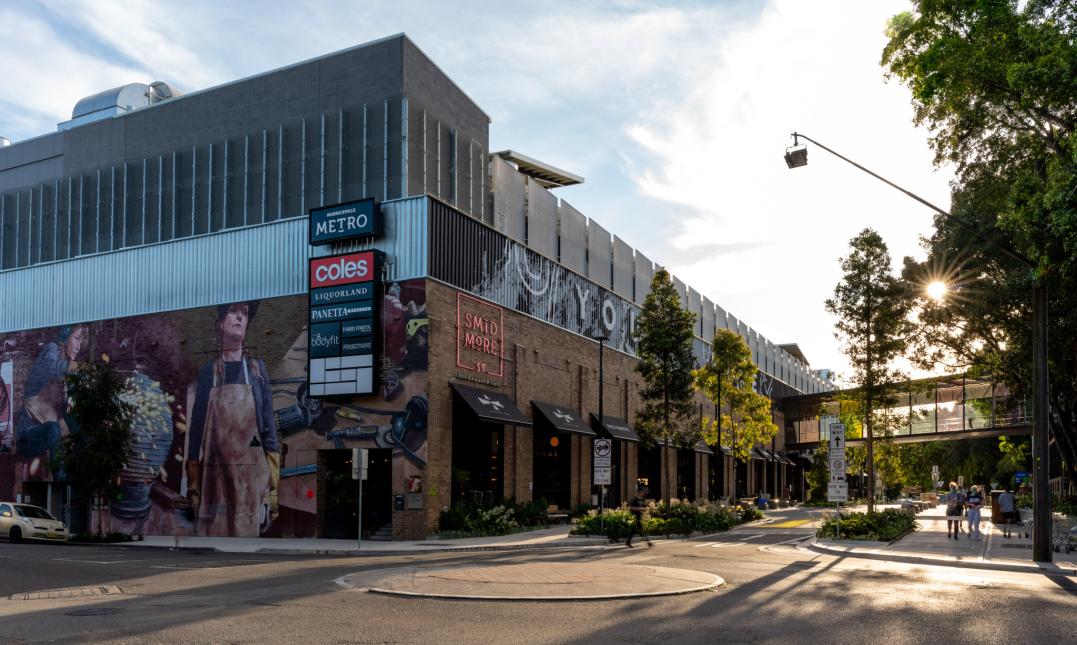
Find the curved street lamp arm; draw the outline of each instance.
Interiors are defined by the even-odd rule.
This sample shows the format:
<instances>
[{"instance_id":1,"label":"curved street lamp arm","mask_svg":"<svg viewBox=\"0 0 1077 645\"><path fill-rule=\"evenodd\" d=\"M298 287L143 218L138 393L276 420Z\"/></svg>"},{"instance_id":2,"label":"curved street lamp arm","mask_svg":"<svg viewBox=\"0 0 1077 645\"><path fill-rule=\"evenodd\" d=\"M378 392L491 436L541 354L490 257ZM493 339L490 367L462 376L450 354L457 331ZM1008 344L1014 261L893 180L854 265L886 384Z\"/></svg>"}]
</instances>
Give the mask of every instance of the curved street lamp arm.
<instances>
[{"instance_id":1,"label":"curved street lamp arm","mask_svg":"<svg viewBox=\"0 0 1077 645\"><path fill-rule=\"evenodd\" d=\"M792 132L795 146L800 138L804 139L864 172L876 178L936 212L952 222L964 228L982 241L994 246L1004 254L1034 270L1037 265L1028 257L1013 249L1008 245L997 240L989 238L969 223L893 182L807 136L797 132Z\"/></svg>"}]
</instances>

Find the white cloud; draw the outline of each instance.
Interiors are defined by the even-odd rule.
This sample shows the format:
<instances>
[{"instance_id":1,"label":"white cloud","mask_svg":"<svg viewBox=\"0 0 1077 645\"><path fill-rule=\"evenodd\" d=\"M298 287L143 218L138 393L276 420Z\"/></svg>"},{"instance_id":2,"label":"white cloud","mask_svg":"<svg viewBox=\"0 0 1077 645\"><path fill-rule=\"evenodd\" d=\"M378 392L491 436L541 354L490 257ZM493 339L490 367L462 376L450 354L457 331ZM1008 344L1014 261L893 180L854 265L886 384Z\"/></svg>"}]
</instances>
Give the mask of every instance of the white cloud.
<instances>
[{"instance_id":1,"label":"white cloud","mask_svg":"<svg viewBox=\"0 0 1077 645\"><path fill-rule=\"evenodd\" d=\"M673 272L777 342L797 341L816 367L846 368L832 335L833 321L823 311L823 302L840 278L837 258L846 253L848 240L866 226L877 229L888 242L897 269L904 254L918 254L918 235L931 231L931 211L809 143L809 166L790 172L781 157L795 128L945 208L949 206L948 172L933 172L925 131L913 127L907 89L884 82L879 64L886 18L907 8L905 2L804 2L781 0L770 5L758 22L730 36L715 53L712 68L677 105L659 105L627 130L655 159L635 179L646 194L691 210L671 243L675 250L727 246L716 253L684 253L691 259L671 262Z\"/></svg>"}]
</instances>

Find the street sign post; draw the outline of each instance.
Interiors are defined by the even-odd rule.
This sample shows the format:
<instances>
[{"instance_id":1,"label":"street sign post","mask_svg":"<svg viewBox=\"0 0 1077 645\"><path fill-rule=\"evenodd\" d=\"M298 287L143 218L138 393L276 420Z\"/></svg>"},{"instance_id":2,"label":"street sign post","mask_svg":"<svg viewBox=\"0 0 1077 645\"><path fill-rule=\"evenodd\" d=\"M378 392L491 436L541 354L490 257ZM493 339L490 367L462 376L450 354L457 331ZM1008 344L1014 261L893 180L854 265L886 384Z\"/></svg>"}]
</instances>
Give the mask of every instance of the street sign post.
<instances>
[{"instance_id":1,"label":"street sign post","mask_svg":"<svg viewBox=\"0 0 1077 645\"><path fill-rule=\"evenodd\" d=\"M352 448L352 480L358 480L357 525L357 548L361 548L362 514L362 484L367 478L369 463L369 453L368 449L362 448Z\"/></svg>"},{"instance_id":2,"label":"street sign post","mask_svg":"<svg viewBox=\"0 0 1077 645\"><path fill-rule=\"evenodd\" d=\"M830 482L828 486L827 500L836 504L837 521L835 525L835 534L836 538L840 537L840 514L841 502L848 502L848 490L845 476L846 472L845 451L845 428L844 424L836 422L830 424L829 450L830 468Z\"/></svg>"},{"instance_id":3,"label":"street sign post","mask_svg":"<svg viewBox=\"0 0 1077 645\"><path fill-rule=\"evenodd\" d=\"M600 528L603 527L604 504L607 486L612 484L612 443L610 439L599 438L593 440L593 484L599 486L599 504Z\"/></svg>"}]
</instances>

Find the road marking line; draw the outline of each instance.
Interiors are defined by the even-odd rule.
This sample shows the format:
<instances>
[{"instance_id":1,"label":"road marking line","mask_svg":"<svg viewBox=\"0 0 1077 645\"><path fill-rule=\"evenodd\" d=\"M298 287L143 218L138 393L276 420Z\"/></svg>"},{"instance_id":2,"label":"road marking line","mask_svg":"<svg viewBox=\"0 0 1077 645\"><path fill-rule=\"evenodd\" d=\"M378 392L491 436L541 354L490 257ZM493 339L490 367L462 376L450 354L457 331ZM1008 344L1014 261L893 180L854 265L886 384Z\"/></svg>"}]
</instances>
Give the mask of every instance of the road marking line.
<instances>
[{"instance_id":1,"label":"road marking line","mask_svg":"<svg viewBox=\"0 0 1077 645\"><path fill-rule=\"evenodd\" d=\"M88 560L72 558L53 558L54 561L61 561L85 563L104 564L112 564L132 562L136 562L141 560L124 560L102 561Z\"/></svg>"},{"instance_id":2,"label":"road marking line","mask_svg":"<svg viewBox=\"0 0 1077 645\"><path fill-rule=\"evenodd\" d=\"M740 537L740 541L746 541L761 537L762 537L766 534L754 534L741 538Z\"/></svg>"},{"instance_id":3,"label":"road marking line","mask_svg":"<svg viewBox=\"0 0 1077 645\"><path fill-rule=\"evenodd\" d=\"M774 546L788 544L802 541L810 538L812 535L803 535L794 539L781 542L775 544Z\"/></svg>"}]
</instances>

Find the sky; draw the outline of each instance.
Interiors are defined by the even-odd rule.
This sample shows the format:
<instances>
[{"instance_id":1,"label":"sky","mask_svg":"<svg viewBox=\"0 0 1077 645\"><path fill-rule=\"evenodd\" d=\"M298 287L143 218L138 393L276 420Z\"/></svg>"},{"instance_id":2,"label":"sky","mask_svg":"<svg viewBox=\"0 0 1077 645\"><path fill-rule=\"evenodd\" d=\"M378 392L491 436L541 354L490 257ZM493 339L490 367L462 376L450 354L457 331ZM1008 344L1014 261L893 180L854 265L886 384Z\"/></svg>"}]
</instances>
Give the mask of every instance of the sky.
<instances>
[{"instance_id":1,"label":"sky","mask_svg":"<svg viewBox=\"0 0 1077 645\"><path fill-rule=\"evenodd\" d=\"M807 167L788 170L782 156L798 130L947 210L952 169L934 167L926 129L914 127L909 91L895 80L887 81L879 64L888 17L910 8L909 0L743 0L684 2L617 0L546 2L314 2L264 0L258 3L206 1L9 0L0 5L0 59L6 62L0 97L0 135L16 141L54 131L80 98L124 83L162 80L183 91L202 89L403 31L491 116L491 150L512 149L587 178L583 185L557 189L554 193L777 344L796 342L814 367L849 372L823 303L840 279L839 258L847 252L849 240L867 226L879 231L889 246L896 272L906 254L923 258L918 238L931 233L932 211L809 143Z\"/></svg>"}]
</instances>

